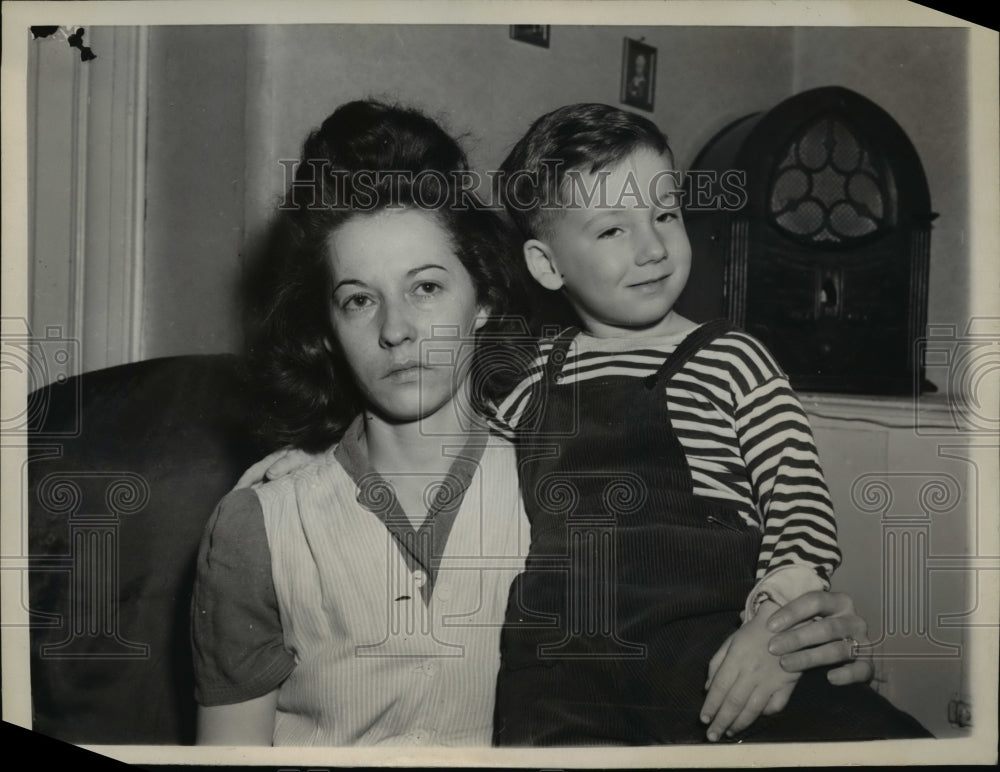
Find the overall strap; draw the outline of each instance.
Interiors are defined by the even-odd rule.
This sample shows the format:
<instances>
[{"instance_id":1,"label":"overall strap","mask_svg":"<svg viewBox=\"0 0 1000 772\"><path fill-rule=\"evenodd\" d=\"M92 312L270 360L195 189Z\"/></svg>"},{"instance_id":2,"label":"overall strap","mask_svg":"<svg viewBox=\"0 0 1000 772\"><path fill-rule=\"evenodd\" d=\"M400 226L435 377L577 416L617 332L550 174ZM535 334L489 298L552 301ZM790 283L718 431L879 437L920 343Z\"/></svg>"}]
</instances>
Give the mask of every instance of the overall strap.
<instances>
[{"instance_id":1,"label":"overall strap","mask_svg":"<svg viewBox=\"0 0 1000 772\"><path fill-rule=\"evenodd\" d=\"M647 389L653 389L657 384L668 380L681 369L688 360L702 348L716 338L737 328L727 319L719 318L705 323L688 334L658 370L657 372L643 379Z\"/></svg>"},{"instance_id":2,"label":"overall strap","mask_svg":"<svg viewBox=\"0 0 1000 772\"><path fill-rule=\"evenodd\" d=\"M526 416L522 416L515 432L520 441L541 431L549 417L553 402L553 389L558 385L557 376L566 359L568 349L578 331L577 327L571 327L562 331L552 339L553 343L542 367L541 378L530 387L532 395L529 402L535 404L537 409L528 411L532 414L530 419Z\"/></svg>"},{"instance_id":3,"label":"overall strap","mask_svg":"<svg viewBox=\"0 0 1000 772\"><path fill-rule=\"evenodd\" d=\"M569 327L560 333L554 341L553 347L549 353L545 366L544 379L546 383L551 385L555 382L555 378L565 361L569 347L579 331L578 327Z\"/></svg>"}]
</instances>

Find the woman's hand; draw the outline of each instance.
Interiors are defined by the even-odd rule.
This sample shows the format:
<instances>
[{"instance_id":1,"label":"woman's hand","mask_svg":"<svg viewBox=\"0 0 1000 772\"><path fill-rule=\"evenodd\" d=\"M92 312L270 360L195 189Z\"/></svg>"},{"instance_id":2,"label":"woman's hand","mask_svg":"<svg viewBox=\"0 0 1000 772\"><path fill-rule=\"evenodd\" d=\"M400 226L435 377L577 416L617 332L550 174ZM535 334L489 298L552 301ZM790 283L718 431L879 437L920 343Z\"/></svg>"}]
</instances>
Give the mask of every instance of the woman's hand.
<instances>
[{"instance_id":1,"label":"woman's hand","mask_svg":"<svg viewBox=\"0 0 1000 772\"><path fill-rule=\"evenodd\" d=\"M312 456L304 451L289 447L286 447L270 454L247 469L239 479L232 490L246 488L258 483L279 478L299 468L312 459Z\"/></svg>"},{"instance_id":2,"label":"woman's hand","mask_svg":"<svg viewBox=\"0 0 1000 772\"><path fill-rule=\"evenodd\" d=\"M798 672L817 667L846 663L829 671L827 675L829 682L836 685L869 682L873 676L874 668L868 650L867 623L855 612L853 600L845 593L814 591L805 594L785 605L770 617L767 627L774 634L767 650L780 657L781 668L789 672Z\"/></svg>"}]
</instances>

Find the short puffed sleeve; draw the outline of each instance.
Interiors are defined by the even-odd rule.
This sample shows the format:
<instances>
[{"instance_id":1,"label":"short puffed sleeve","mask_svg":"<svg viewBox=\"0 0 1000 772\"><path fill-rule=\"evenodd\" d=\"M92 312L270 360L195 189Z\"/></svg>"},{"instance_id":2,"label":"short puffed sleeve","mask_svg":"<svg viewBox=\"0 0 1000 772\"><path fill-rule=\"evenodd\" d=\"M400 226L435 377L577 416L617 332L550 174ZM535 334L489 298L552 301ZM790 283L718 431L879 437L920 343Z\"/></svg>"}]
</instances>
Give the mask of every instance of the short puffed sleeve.
<instances>
[{"instance_id":1,"label":"short puffed sleeve","mask_svg":"<svg viewBox=\"0 0 1000 772\"><path fill-rule=\"evenodd\" d=\"M285 647L271 568L271 559L260 501L251 489L231 491L220 503L207 524L199 550L191 612L192 643L195 675L195 698L200 705L209 706L238 703L262 696L279 687L295 667L294 657Z\"/></svg>"}]
</instances>

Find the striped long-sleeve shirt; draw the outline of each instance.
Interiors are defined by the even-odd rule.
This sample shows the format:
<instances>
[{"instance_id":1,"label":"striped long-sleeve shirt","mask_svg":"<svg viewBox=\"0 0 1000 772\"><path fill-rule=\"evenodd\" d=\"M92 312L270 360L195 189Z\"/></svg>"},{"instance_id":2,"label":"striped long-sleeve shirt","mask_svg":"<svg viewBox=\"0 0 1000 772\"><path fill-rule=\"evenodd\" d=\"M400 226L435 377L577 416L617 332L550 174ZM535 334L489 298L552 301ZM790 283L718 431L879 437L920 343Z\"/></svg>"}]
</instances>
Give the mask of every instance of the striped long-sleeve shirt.
<instances>
[{"instance_id":1,"label":"striped long-sleeve shirt","mask_svg":"<svg viewBox=\"0 0 1000 772\"><path fill-rule=\"evenodd\" d=\"M763 344L745 332L731 331L715 339L691 357L666 385L664 393L672 423L691 469L695 494L718 500L735 508L746 522L762 529L762 543L757 566L758 583L748 601L748 612L762 589L781 604L809 590L829 587L829 577L840 562L833 511L808 419L780 367ZM642 339L626 338L601 339L578 333L560 370L560 388L609 374L645 377L656 372L685 336ZM522 416L529 415L532 399L540 399L543 371L554 342L543 339L538 356L525 379L497 406L497 422L503 431L515 432Z\"/></svg>"}]
</instances>

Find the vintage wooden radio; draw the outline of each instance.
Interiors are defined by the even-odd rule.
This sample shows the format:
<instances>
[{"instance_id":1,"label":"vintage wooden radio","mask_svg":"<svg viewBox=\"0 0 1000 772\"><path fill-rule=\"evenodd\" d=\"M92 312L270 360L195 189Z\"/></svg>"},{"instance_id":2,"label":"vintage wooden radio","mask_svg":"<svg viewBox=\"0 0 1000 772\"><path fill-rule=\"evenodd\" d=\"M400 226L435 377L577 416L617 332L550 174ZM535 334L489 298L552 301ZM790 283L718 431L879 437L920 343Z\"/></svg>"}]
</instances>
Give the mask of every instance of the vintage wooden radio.
<instances>
[{"instance_id":1,"label":"vintage wooden radio","mask_svg":"<svg viewBox=\"0 0 1000 772\"><path fill-rule=\"evenodd\" d=\"M769 346L797 390L903 395L933 386L925 383L916 341L925 334L930 233L933 214L925 174L915 149L900 126L880 106L842 87L823 87L793 96L768 112L749 115L729 125L710 141L691 166L685 185L685 215L694 253L691 279L677 309L698 320L724 315Z\"/></svg>"}]
</instances>

